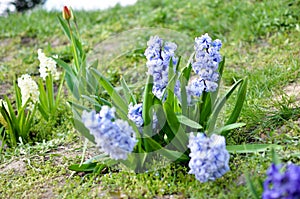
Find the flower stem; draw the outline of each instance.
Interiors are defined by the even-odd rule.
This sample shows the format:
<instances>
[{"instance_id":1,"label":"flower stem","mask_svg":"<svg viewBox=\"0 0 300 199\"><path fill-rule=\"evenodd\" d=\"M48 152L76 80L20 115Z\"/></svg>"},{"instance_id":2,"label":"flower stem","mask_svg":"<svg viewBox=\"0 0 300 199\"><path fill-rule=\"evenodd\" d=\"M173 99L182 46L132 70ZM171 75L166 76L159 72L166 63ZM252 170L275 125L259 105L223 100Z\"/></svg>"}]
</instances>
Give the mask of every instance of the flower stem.
<instances>
[{"instance_id":1,"label":"flower stem","mask_svg":"<svg viewBox=\"0 0 300 199\"><path fill-rule=\"evenodd\" d=\"M71 42L73 54L76 68L76 73L78 72L80 68L78 56L76 48L76 45L73 34L70 23L68 20L68 25L70 32Z\"/></svg>"}]
</instances>

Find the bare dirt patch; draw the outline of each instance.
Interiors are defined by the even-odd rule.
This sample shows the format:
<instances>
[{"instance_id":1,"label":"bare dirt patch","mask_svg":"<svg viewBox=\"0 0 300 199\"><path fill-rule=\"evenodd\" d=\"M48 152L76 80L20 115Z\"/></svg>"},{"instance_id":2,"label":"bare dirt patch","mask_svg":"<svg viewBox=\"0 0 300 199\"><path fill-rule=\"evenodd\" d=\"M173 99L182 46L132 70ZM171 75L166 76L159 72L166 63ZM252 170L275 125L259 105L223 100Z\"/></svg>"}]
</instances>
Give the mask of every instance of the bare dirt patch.
<instances>
[{"instance_id":1,"label":"bare dirt patch","mask_svg":"<svg viewBox=\"0 0 300 199\"><path fill-rule=\"evenodd\" d=\"M9 38L3 38L5 39L0 39L0 48L2 49L6 49L3 54L2 52L0 55L0 62L1 62L5 63L6 62L10 62L14 57L14 53L6 53L7 47L12 46L13 42L13 39ZM0 64L1 66L1 63Z\"/></svg>"},{"instance_id":2,"label":"bare dirt patch","mask_svg":"<svg viewBox=\"0 0 300 199\"><path fill-rule=\"evenodd\" d=\"M52 48L56 48L61 46L65 46L69 44L68 40L59 38L53 38L50 42Z\"/></svg>"},{"instance_id":3,"label":"bare dirt patch","mask_svg":"<svg viewBox=\"0 0 300 199\"><path fill-rule=\"evenodd\" d=\"M4 173L12 170L15 172L20 173L24 173L26 170L26 163L21 160L15 160L7 164L2 165L0 168L0 173Z\"/></svg>"},{"instance_id":4,"label":"bare dirt patch","mask_svg":"<svg viewBox=\"0 0 300 199\"><path fill-rule=\"evenodd\" d=\"M4 38L6 39L1 39L0 42L0 47L8 46L12 43L12 39L10 38Z\"/></svg>"},{"instance_id":5,"label":"bare dirt patch","mask_svg":"<svg viewBox=\"0 0 300 199\"><path fill-rule=\"evenodd\" d=\"M59 185L59 186L63 186L65 183L66 176L61 176L51 179L49 179L49 181L42 184L43 185L38 185L38 184L35 186L39 187L40 193L41 194L40 197L43 198L53 198L57 197L57 193L55 193L54 188Z\"/></svg>"},{"instance_id":6,"label":"bare dirt patch","mask_svg":"<svg viewBox=\"0 0 300 199\"><path fill-rule=\"evenodd\" d=\"M295 99L296 105L299 105L300 103L300 80L295 82L294 82L291 84L290 84L283 89L286 95L289 97L293 98L294 101Z\"/></svg>"},{"instance_id":7,"label":"bare dirt patch","mask_svg":"<svg viewBox=\"0 0 300 199\"><path fill-rule=\"evenodd\" d=\"M20 39L21 46L22 45L31 46L37 44L38 42L36 38L36 36L31 36L33 37L27 36L22 36Z\"/></svg>"}]
</instances>

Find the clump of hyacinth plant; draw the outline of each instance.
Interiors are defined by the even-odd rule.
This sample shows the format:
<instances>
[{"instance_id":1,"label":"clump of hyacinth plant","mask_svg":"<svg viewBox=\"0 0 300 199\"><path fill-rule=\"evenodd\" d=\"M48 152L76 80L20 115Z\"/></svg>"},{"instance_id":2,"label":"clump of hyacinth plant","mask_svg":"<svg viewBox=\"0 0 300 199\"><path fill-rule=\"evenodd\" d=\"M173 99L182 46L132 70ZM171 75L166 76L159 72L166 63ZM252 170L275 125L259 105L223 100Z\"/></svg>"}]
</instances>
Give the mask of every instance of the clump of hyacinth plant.
<instances>
[{"instance_id":1,"label":"clump of hyacinth plant","mask_svg":"<svg viewBox=\"0 0 300 199\"><path fill-rule=\"evenodd\" d=\"M0 138L2 139L2 143L14 147L19 142L27 143L30 139L30 131L33 126L37 111L40 113L43 118L47 121L51 118L53 119L60 103L61 92L64 80L62 77L56 96L54 90L54 81L60 79L60 72L57 71L56 65L56 61L50 57L47 57L40 48L38 51L38 59L40 63L39 71L40 73L40 78L37 84L29 74L24 74L14 82L15 103L11 103L11 100L5 95L4 100L0 99Z\"/></svg>"},{"instance_id":2,"label":"clump of hyacinth plant","mask_svg":"<svg viewBox=\"0 0 300 199\"><path fill-rule=\"evenodd\" d=\"M0 137L2 141L2 145L1 148L6 144L11 147L15 147L20 140L25 143L29 140L29 134L30 130L33 125L33 120L37 109L36 109L39 99L40 92L39 92L37 83L27 74L25 74L18 78L17 82L14 82L15 100L15 105L13 105L8 97L4 95L4 100L0 100L1 103L0 108L0 127L3 126L2 130L0 132Z\"/></svg>"},{"instance_id":3,"label":"clump of hyacinth plant","mask_svg":"<svg viewBox=\"0 0 300 199\"><path fill-rule=\"evenodd\" d=\"M50 118L54 118L56 115L56 111L57 111L60 104L62 87L64 82L64 72L63 74L58 87L56 95L55 96L54 86L54 82L59 80L62 73L58 71L56 65L57 65L56 61L58 57L57 56L49 57L48 58L42 50L43 49L38 49L38 59L40 63L39 67L40 77L41 77L38 82L39 94L40 92L39 98L38 109L41 114L47 122Z\"/></svg>"},{"instance_id":4,"label":"clump of hyacinth plant","mask_svg":"<svg viewBox=\"0 0 300 199\"><path fill-rule=\"evenodd\" d=\"M208 33L195 39L194 52L187 64L181 65L181 58L176 52L178 47L175 42L164 41L158 36L154 36L149 39L144 53L148 75L142 98L136 98L124 78L119 79L121 87L115 88L112 84L93 64L90 68L85 62L85 55L80 41L76 22L71 20L76 17L66 17L69 12L63 15L64 19L60 18L60 22L67 36L70 40L73 51L74 61L70 66L60 60L56 61L66 70L66 80L70 90L77 99L84 101L84 105L74 102L70 102L74 113L74 125L86 138L96 144L102 153L80 165L73 165L68 168L77 171L97 171L102 168L118 162L135 171L140 172L147 170L150 162L156 158L161 158L170 162L176 162L190 167L190 173L195 175L199 181L204 182L218 178L225 174L229 169L229 152L253 152L244 145L227 146L225 141L229 131L244 125L243 123L236 123L240 114L246 95L247 79L238 80L225 92L221 95L219 91L220 82L223 72L225 60L220 53L222 44L220 40L212 40ZM237 89L235 106L221 127L217 127L220 112L225 103ZM108 98L102 98L99 94L100 87L107 92Z\"/></svg>"}]
</instances>

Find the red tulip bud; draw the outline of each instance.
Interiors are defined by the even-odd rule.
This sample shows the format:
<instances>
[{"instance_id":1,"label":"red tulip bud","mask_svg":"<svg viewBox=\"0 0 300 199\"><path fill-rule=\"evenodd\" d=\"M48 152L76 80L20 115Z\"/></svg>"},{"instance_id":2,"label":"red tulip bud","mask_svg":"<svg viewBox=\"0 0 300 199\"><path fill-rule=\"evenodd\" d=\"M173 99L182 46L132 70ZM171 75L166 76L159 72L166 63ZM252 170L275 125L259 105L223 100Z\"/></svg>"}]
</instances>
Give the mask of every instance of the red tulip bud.
<instances>
[{"instance_id":1,"label":"red tulip bud","mask_svg":"<svg viewBox=\"0 0 300 199\"><path fill-rule=\"evenodd\" d=\"M63 8L62 15L63 13L63 18L68 21L71 20L73 20L74 16L73 15L72 9L67 7L68 6L64 6Z\"/></svg>"}]
</instances>

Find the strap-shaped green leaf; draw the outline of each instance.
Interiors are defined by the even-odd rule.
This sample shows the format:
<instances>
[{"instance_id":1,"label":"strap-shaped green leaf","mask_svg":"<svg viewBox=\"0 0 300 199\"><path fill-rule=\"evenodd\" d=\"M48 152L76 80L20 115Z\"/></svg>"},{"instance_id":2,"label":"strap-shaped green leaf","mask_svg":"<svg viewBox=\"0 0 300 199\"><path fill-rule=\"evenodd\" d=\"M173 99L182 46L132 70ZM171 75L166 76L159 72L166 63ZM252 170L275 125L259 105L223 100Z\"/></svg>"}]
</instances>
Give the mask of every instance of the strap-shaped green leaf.
<instances>
[{"instance_id":1,"label":"strap-shaped green leaf","mask_svg":"<svg viewBox=\"0 0 300 199\"><path fill-rule=\"evenodd\" d=\"M137 103L135 98L127 84L124 78L122 77L120 81L121 82L121 86L122 86L126 101L127 101L127 105L128 104L131 102L133 102L133 106L134 105Z\"/></svg>"},{"instance_id":2,"label":"strap-shaped green leaf","mask_svg":"<svg viewBox=\"0 0 300 199\"><path fill-rule=\"evenodd\" d=\"M237 99L233 110L226 124L231 124L236 122L240 114L246 97L247 87L248 79L246 78L242 83L239 88L237 96Z\"/></svg>"},{"instance_id":3,"label":"strap-shaped green leaf","mask_svg":"<svg viewBox=\"0 0 300 199\"><path fill-rule=\"evenodd\" d=\"M279 156L276 152L274 148L272 148L271 151L272 158L272 162L277 165L281 163Z\"/></svg>"},{"instance_id":4,"label":"strap-shaped green leaf","mask_svg":"<svg viewBox=\"0 0 300 199\"><path fill-rule=\"evenodd\" d=\"M152 93L153 81L153 77L149 75L147 79L147 80L144 92L143 100L142 115L144 122L144 126L150 126L149 124L151 123L150 110L153 104L153 99L154 97Z\"/></svg>"},{"instance_id":5,"label":"strap-shaped green leaf","mask_svg":"<svg viewBox=\"0 0 300 199\"><path fill-rule=\"evenodd\" d=\"M203 127L198 123L194 121L183 115L177 115L177 118L180 123L195 129L202 129Z\"/></svg>"},{"instance_id":6,"label":"strap-shaped green leaf","mask_svg":"<svg viewBox=\"0 0 300 199\"><path fill-rule=\"evenodd\" d=\"M51 74L47 74L49 75L46 78L46 84L47 100L49 109L49 113L50 115L55 108L54 90L53 87L53 78Z\"/></svg>"},{"instance_id":7,"label":"strap-shaped green leaf","mask_svg":"<svg viewBox=\"0 0 300 199\"><path fill-rule=\"evenodd\" d=\"M76 74L73 70L71 66L62 60L55 58L51 58L55 60L55 62L65 70L67 74L72 74L72 75Z\"/></svg>"},{"instance_id":8,"label":"strap-shaped green leaf","mask_svg":"<svg viewBox=\"0 0 300 199\"><path fill-rule=\"evenodd\" d=\"M253 153L262 152L268 150L272 148L277 149L281 149L282 147L283 146L272 144L245 144L241 145L230 145L226 146L226 149L231 153Z\"/></svg>"},{"instance_id":9,"label":"strap-shaped green leaf","mask_svg":"<svg viewBox=\"0 0 300 199\"><path fill-rule=\"evenodd\" d=\"M99 155L97 155L85 161L83 164L86 164L98 162L103 162L109 159L110 159L108 155L104 153L103 153Z\"/></svg>"},{"instance_id":10,"label":"strap-shaped green leaf","mask_svg":"<svg viewBox=\"0 0 300 199\"><path fill-rule=\"evenodd\" d=\"M204 92L201 97L201 99L198 103L199 110L200 112L199 118L199 122L203 127L205 130L207 127L207 123L208 119L211 115L212 111L212 106L211 93ZM197 118L196 116L195 118Z\"/></svg>"},{"instance_id":11,"label":"strap-shaped green leaf","mask_svg":"<svg viewBox=\"0 0 300 199\"><path fill-rule=\"evenodd\" d=\"M63 30L70 41L71 41L70 33L67 23L59 16L58 15L58 19L60 23L62 28L63 28Z\"/></svg>"},{"instance_id":12,"label":"strap-shaped green leaf","mask_svg":"<svg viewBox=\"0 0 300 199\"><path fill-rule=\"evenodd\" d=\"M22 101L20 88L18 87L16 81L14 81L14 88L16 99L16 108L19 109L22 107Z\"/></svg>"},{"instance_id":13,"label":"strap-shaped green leaf","mask_svg":"<svg viewBox=\"0 0 300 199\"><path fill-rule=\"evenodd\" d=\"M173 145L180 151L186 149L187 142L188 138L187 135L184 130L180 124L174 111L173 112L173 107L167 102L166 101L163 105L163 107L167 120L168 125L170 128L172 133L171 136L168 136L168 140L169 144L171 141Z\"/></svg>"},{"instance_id":14,"label":"strap-shaped green leaf","mask_svg":"<svg viewBox=\"0 0 300 199\"><path fill-rule=\"evenodd\" d=\"M164 156L170 160L173 160L174 161L179 159L180 162L185 162L190 160L189 156L188 156L182 152L172 150L164 149L164 148L160 150L159 153Z\"/></svg>"},{"instance_id":15,"label":"strap-shaped green leaf","mask_svg":"<svg viewBox=\"0 0 300 199\"><path fill-rule=\"evenodd\" d=\"M253 183L249 175L249 173L248 173L244 176L246 176L246 181L251 193L252 193L252 196L256 199L260 199L261 197L257 190L256 189L256 188Z\"/></svg>"},{"instance_id":16,"label":"strap-shaped green leaf","mask_svg":"<svg viewBox=\"0 0 300 199\"><path fill-rule=\"evenodd\" d=\"M85 164L81 164L83 165L78 164L74 164L69 166L68 169L73 171L80 172L93 172L97 165L97 163L89 163Z\"/></svg>"},{"instance_id":17,"label":"strap-shaped green leaf","mask_svg":"<svg viewBox=\"0 0 300 199\"><path fill-rule=\"evenodd\" d=\"M84 125L81 120L80 120L76 118L76 120L74 117L74 127L86 138L90 141L94 143L95 144L96 144L94 138L90 133L89 131Z\"/></svg>"},{"instance_id":18,"label":"strap-shaped green leaf","mask_svg":"<svg viewBox=\"0 0 300 199\"><path fill-rule=\"evenodd\" d=\"M57 92L56 98L55 101L56 107L57 109L60 103L60 99L62 90L64 83L65 75L65 71L64 71L61 77L61 79Z\"/></svg>"},{"instance_id":19,"label":"strap-shaped green leaf","mask_svg":"<svg viewBox=\"0 0 300 199\"><path fill-rule=\"evenodd\" d=\"M176 69L177 69L180 63L181 59L181 57L179 57L178 60L177 65L173 67L173 62L171 58L170 60L168 72L168 84L166 88L163 96L167 95L167 97L166 102L167 102L172 105L173 108L175 109L176 104L175 103L176 99L175 101L176 96L175 95L174 90L178 76L179 75ZM174 68L175 67L175 71L174 73Z\"/></svg>"},{"instance_id":20,"label":"strap-shaped green leaf","mask_svg":"<svg viewBox=\"0 0 300 199\"><path fill-rule=\"evenodd\" d=\"M242 80L243 79L239 80L232 86L231 87L225 94L222 98L217 100L217 104L213 107L215 107L212 112L210 119L209 117L208 126L208 132L209 134L214 130L217 119L220 112L225 104L227 100L232 94L234 91L238 86L240 84L244 81Z\"/></svg>"},{"instance_id":21,"label":"strap-shaped green leaf","mask_svg":"<svg viewBox=\"0 0 300 199\"><path fill-rule=\"evenodd\" d=\"M106 90L108 94L111 98L114 104L126 115L127 111L128 113L128 108L126 103L124 100L120 95L115 89L109 81L96 69L92 68L93 73L98 79L99 82L102 87Z\"/></svg>"},{"instance_id":22,"label":"strap-shaped green leaf","mask_svg":"<svg viewBox=\"0 0 300 199\"><path fill-rule=\"evenodd\" d=\"M223 133L228 131L234 129L242 127L246 125L245 123L235 123L227 125L226 125L220 128L214 130L211 134L220 134L224 136L224 134Z\"/></svg>"}]
</instances>

